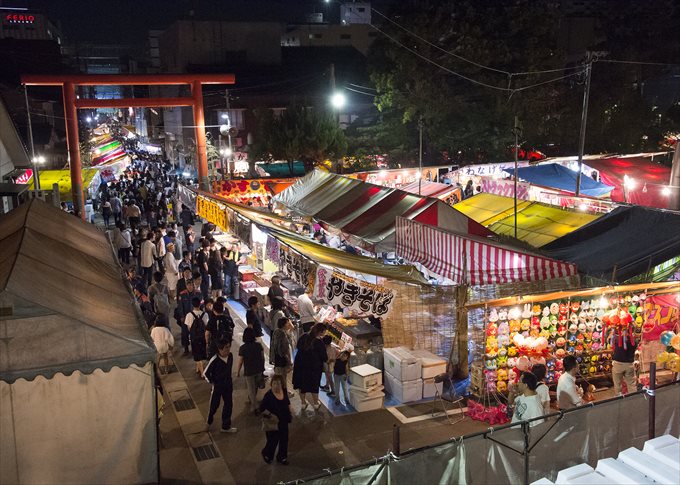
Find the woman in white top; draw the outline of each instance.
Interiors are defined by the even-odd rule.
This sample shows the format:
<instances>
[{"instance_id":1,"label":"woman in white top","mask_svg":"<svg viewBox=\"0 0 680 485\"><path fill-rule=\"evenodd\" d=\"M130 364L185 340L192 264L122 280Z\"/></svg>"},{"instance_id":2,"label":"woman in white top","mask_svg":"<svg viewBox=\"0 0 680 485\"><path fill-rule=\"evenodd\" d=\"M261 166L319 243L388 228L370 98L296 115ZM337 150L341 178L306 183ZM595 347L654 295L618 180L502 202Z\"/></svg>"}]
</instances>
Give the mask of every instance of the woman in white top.
<instances>
[{"instance_id":1,"label":"woman in white top","mask_svg":"<svg viewBox=\"0 0 680 485\"><path fill-rule=\"evenodd\" d=\"M156 347L158 354L158 363L161 373L166 374L169 368L169 364L168 353L174 345L174 338L167 326L167 321L164 316L159 314L156 318L155 324L151 331L151 337ZM164 366L161 366L161 362L164 362Z\"/></svg>"},{"instance_id":2,"label":"woman in white top","mask_svg":"<svg viewBox=\"0 0 680 485\"><path fill-rule=\"evenodd\" d=\"M544 415L543 408L540 398L536 391L538 383L536 377L530 372L524 372L520 377L519 381L516 387L518 395L513 393L510 397L510 404L514 405L513 417L511 422L514 423L540 417ZM543 423L542 419L529 422L531 427Z\"/></svg>"},{"instance_id":3,"label":"woman in white top","mask_svg":"<svg viewBox=\"0 0 680 485\"><path fill-rule=\"evenodd\" d=\"M175 299L177 285L179 278L179 274L178 263L174 255L174 243L170 242L167 246L167 251L164 256L163 259L165 271L165 278L167 282L169 295L170 299Z\"/></svg>"},{"instance_id":4,"label":"woman in white top","mask_svg":"<svg viewBox=\"0 0 680 485\"><path fill-rule=\"evenodd\" d=\"M550 399L548 386L544 382L547 370L545 365L541 364L536 364L532 366L531 372L537 377L538 385L536 391L539 396L544 410L544 414L548 414L550 411Z\"/></svg>"}]
</instances>

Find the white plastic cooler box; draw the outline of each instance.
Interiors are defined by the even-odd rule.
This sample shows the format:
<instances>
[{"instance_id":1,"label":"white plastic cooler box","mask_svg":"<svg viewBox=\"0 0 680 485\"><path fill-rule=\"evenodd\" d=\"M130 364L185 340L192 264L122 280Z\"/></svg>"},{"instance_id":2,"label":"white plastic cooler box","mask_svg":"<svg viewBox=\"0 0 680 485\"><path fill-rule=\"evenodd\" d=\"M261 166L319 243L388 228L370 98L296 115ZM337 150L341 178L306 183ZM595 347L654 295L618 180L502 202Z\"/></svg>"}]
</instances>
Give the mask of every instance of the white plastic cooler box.
<instances>
[{"instance_id":1,"label":"white plastic cooler box","mask_svg":"<svg viewBox=\"0 0 680 485\"><path fill-rule=\"evenodd\" d=\"M421 377L424 379L429 379L446 372L447 363L446 359L440 357L424 349L420 349L416 350L411 350L410 353L421 361L422 368L421 369Z\"/></svg>"},{"instance_id":2,"label":"white plastic cooler box","mask_svg":"<svg viewBox=\"0 0 680 485\"><path fill-rule=\"evenodd\" d=\"M416 380L421 378L421 373L422 365L420 360L415 356L406 347L398 347L394 348L383 348L384 364L384 370L397 380L403 382Z\"/></svg>"},{"instance_id":3,"label":"white plastic cooler box","mask_svg":"<svg viewBox=\"0 0 680 485\"><path fill-rule=\"evenodd\" d=\"M400 381L395 377L388 373L385 373L385 390L396 399L403 403L418 401L422 399L423 391L423 380L420 378L408 381Z\"/></svg>"},{"instance_id":4,"label":"white plastic cooler box","mask_svg":"<svg viewBox=\"0 0 680 485\"><path fill-rule=\"evenodd\" d=\"M357 411L361 412L373 410L382 408L384 403L384 387L381 385L369 388L363 388L352 385L349 387L350 403Z\"/></svg>"},{"instance_id":5,"label":"white plastic cooler box","mask_svg":"<svg viewBox=\"0 0 680 485\"><path fill-rule=\"evenodd\" d=\"M368 364L364 364L356 367L350 367L350 378L352 386L365 389L372 388L382 385L382 371Z\"/></svg>"}]
</instances>

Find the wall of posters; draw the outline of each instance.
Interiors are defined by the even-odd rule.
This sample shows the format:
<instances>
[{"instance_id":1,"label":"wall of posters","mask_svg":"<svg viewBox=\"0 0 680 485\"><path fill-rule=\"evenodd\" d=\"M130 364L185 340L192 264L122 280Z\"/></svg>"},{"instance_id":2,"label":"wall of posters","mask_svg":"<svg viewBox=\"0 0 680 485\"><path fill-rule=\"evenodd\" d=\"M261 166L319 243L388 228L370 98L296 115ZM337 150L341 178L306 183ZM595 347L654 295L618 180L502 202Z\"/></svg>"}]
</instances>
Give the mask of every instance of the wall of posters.
<instances>
[{"instance_id":1,"label":"wall of posters","mask_svg":"<svg viewBox=\"0 0 680 485\"><path fill-rule=\"evenodd\" d=\"M361 281L338 272L319 267L317 271L315 289L315 297L333 305L339 305L343 308L347 308L361 314L372 314L378 317L387 317L392 310L396 294L394 290L377 285Z\"/></svg>"}]
</instances>

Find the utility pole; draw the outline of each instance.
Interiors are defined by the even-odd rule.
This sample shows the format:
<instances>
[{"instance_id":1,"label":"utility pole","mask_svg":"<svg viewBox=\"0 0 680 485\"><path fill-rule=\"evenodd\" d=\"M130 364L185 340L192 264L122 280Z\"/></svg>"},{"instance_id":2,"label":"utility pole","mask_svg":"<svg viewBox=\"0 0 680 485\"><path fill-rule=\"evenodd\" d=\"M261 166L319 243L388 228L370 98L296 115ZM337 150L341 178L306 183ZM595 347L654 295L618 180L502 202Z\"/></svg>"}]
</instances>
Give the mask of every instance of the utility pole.
<instances>
[{"instance_id":1,"label":"utility pole","mask_svg":"<svg viewBox=\"0 0 680 485\"><path fill-rule=\"evenodd\" d=\"M225 88L225 97L227 113L228 137L228 142L229 156L227 162L228 166L228 170L230 179L234 178L232 169L233 153L231 133L230 105L229 90Z\"/></svg>"},{"instance_id":2,"label":"utility pole","mask_svg":"<svg viewBox=\"0 0 680 485\"><path fill-rule=\"evenodd\" d=\"M579 142L578 167L578 171L576 181L575 196L580 196L582 169L586 131L590 87L591 83L591 78L593 58L593 52L589 51L586 53L585 70L585 74L586 78L584 92L582 112Z\"/></svg>"},{"instance_id":3,"label":"utility pole","mask_svg":"<svg viewBox=\"0 0 680 485\"><path fill-rule=\"evenodd\" d=\"M517 240L517 200L518 178L518 139L520 130L519 121L517 115L514 118L514 127L513 129L515 137L514 164L514 236Z\"/></svg>"},{"instance_id":4,"label":"utility pole","mask_svg":"<svg viewBox=\"0 0 680 485\"><path fill-rule=\"evenodd\" d=\"M34 190L37 192L40 188L39 172L37 164L39 164L35 154L34 143L32 128L32 123L29 102L27 94L27 87L28 86L24 85L25 102L26 106L29 139L31 154L31 160L33 168L34 174Z\"/></svg>"},{"instance_id":5,"label":"utility pole","mask_svg":"<svg viewBox=\"0 0 680 485\"><path fill-rule=\"evenodd\" d=\"M423 118L421 114L418 121L419 133L419 162L418 193L419 197L421 195L422 175L422 169L423 147Z\"/></svg>"}]
</instances>

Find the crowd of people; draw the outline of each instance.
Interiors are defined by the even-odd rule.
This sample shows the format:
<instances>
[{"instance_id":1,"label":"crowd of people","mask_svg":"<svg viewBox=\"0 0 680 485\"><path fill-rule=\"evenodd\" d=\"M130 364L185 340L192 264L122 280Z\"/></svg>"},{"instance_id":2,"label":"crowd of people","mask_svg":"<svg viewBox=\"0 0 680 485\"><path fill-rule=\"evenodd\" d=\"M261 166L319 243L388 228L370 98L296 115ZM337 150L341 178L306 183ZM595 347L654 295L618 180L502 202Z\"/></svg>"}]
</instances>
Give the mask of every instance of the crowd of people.
<instances>
[{"instance_id":1,"label":"crowd of people","mask_svg":"<svg viewBox=\"0 0 680 485\"><path fill-rule=\"evenodd\" d=\"M333 398L335 389L344 391L345 405L349 405L347 389L349 354L337 356L326 335L326 326L313 320L313 305L304 319L304 333L300 336L285 304L279 280L274 278L269 297L273 309L267 314L256 296L249 299L241 347L233 349L236 327L227 303L230 298L239 299L238 265L245 262L237 244L230 247L219 247L213 235L215 226L207 222L199 227L190 208L173 206L178 180L169 173L170 166L162 161L140 157L115 181L102 185L96 203L141 310L158 353L158 368L161 374L172 372L171 359L176 342L169 327L173 321L179 329L181 349L173 354L193 358L195 376L209 382L212 388L207 418L209 428L221 406L221 432L237 433L232 421L234 378L244 378L251 412L261 417L267 442L262 451L263 460L269 464L275 459L282 464L287 464L288 428L292 418L290 400L298 390L304 411L311 405L316 412L321 408L317 393L323 389ZM275 368L269 388L262 398L257 393L266 388L265 359ZM267 353L261 340L266 321L273 330ZM324 374L326 383L320 386Z\"/></svg>"}]
</instances>

